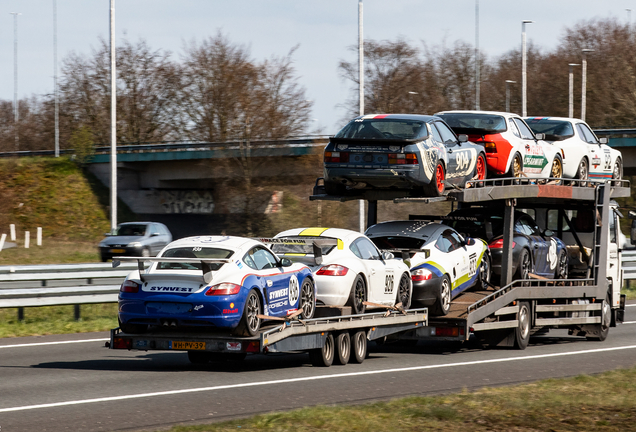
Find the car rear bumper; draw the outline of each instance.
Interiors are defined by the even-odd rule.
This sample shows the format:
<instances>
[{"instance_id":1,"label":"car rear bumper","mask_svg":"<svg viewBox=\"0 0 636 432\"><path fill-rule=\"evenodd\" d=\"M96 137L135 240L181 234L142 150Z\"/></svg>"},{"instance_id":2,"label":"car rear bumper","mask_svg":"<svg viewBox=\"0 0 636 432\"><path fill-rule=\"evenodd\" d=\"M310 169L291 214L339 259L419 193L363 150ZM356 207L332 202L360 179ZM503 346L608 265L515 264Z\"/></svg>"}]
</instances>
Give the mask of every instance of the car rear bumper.
<instances>
[{"instance_id":1,"label":"car rear bumper","mask_svg":"<svg viewBox=\"0 0 636 432\"><path fill-rule=\"evenodd\" d=\"M431 306L439 299L441 283L442 278L434 277L432 279L421 281L413 281L412 301L412 305L423 306Z\"/></svg>"},{"instance_id":2,"label":"car rear bumper","mask_svg":"<svg viewBox=\"0 0 636 432\"><path fill-rule=\"evenodd\" d=\"M382 167L371 167L367 168L348 166L329 166L325 165L325 181L344 184L353 187L364 188L364 185L379 188L387 188L410 189L414 187L420 187L429 183L428 179L421 178L419 165L412 168Z\"/></svg>"}]
</instances>

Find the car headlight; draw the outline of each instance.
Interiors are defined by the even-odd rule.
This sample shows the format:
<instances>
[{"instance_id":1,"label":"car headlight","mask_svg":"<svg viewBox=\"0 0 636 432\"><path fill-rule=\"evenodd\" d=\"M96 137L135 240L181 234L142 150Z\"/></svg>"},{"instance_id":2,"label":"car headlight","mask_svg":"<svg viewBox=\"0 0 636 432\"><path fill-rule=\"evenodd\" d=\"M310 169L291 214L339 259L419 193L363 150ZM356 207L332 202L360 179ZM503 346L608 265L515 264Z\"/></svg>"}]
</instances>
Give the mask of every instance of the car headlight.
<instances>
[{"instance_id":1,"label":"car headlight","mask_svg":"<svg viewBox=\"0 0 636 432\"><path fill-rule=\"evenodd\" d=\"M102 241L103 242L100 242L98 246L101 247L108 247L108 245L106 243Z\"/></svg>"},{"instance_id":2,"label":"car headlight","mask_svg":"<svg viewBox=\"0 0 636 432\"><path fill-rule=\"evenodd\" d=\"M142 246L141 242L132 242L127 245L128 247L139 248Z\"/></svg>"}]
</instances>

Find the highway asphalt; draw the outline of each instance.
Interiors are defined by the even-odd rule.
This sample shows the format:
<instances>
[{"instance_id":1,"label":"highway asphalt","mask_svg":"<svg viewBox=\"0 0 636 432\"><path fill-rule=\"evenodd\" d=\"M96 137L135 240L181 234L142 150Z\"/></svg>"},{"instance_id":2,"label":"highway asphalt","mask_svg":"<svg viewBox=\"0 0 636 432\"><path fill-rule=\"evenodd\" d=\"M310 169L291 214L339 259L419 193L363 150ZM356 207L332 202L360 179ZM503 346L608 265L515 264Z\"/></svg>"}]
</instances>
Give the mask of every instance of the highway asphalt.
<instances>
[{"instance_id":1,"label":"highway asphalt","mask_svg":"<svg viewBox=\"0 0 636 432\"><path fill-rule=\"evenodd\" d=\"M135 352L109 350L104 346L108 333L97 333L0 339L0 428L2 432L25 431L69 431L163 430L175 424L196 424L320 404L358 403L414 395L433 395L491 386L509 385L547 378L589 374L636 365L636 303L627 308L626 323L612 329L606 342L591 342L579 337L568 337L565 330L552 331L546 336L534 337L525 352L508 349L484 349L471 342L458 349L442 344L419 344L412 348L370 346L371 356L360 365L352 364L327 368L311 367L307 354L253 356L238 364L191 365L183 352Z\"/></svg>"}]
</instances>

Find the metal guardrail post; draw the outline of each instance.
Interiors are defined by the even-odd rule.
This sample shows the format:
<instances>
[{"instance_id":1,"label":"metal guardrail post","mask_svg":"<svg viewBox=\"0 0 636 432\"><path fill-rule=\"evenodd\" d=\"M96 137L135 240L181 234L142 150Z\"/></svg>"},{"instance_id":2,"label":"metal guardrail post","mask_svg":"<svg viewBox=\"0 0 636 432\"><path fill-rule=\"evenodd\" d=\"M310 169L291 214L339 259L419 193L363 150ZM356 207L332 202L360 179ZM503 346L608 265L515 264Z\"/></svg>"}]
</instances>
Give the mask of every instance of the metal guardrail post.
<instances>
[{"instance_id":1,"label":"metal guardrail post","mask_svg":"<svg viewBox=\"0 0 636 432\"><path fill-rule=\"evenodd\" d=\"M25 308L22 307L18 308L18 321L22 322L23 320L24 322L24 309Z\"/></svg>"},{"instance_id":2,"label":"metal guardrail post","mask_svg":"<svg viewBox=\"0 0 636 432\"><path fill-rule=\"evenodd\" d=\"M80 304L75 304L74 307L74 317L75 321L80 321L81 319L80 308Z\"/></svg>"}]
</instances>

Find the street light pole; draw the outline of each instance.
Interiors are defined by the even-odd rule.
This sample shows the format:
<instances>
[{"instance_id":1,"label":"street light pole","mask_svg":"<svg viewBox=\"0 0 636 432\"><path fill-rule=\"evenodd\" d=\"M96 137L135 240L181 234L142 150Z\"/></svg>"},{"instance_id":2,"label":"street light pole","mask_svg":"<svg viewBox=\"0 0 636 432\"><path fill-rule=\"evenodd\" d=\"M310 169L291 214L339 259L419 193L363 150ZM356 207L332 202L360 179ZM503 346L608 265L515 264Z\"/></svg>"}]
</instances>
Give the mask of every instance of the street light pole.
<instances>
[{"instance_id":1,"label":"street light pole","mask_svg":"<svg viewBox=\"0 0 636 432\"><path fill-rule=\"evenodd\" d=\"M55 157L59 157L59 105L58 82L57 51L57 1L53 0L53 11L54 39L54 106L54 124L55 133L54 141Z\"/></svg>"},{"instance_id":2,"label":"street light pole","mask_svg":"<svg viewBox=\"0 0 636 432\"><path fill-rule=\"evenodd\" d=\"M359 66L359 112L360 116L364 115L364 62L363 39L363 1L359 0L358 7L358 30ZM359 200L359 232L365 232L365 207L364 200Z\"/></svg>"},{"instance_id":3,"label":"street light pole","mask_svg":"<svg viewBox=\"0 0 636 432\"><path fill-rule=\"evenodd\" d=\"M578 66L581 64L576 64L570 63L569 66L569 108L568 115L569 119L574 117L573 96L573 68L574 66Z\"/></svg>"},{"instance_id":4,"label":"street light pole","mask_svg":"<svg viewBox=\"0 0 636 432\"><path fill-rule=\"evenodd\" d=\"M585 121L586 113L586 95L587 73L587 53L595 51L592 49L583 49L582 52L582 91L581 114L581 120Z\"/></svg>"},{"instance_id":5,"label":"street light pole","mask_svg":"<svg viewBox=\"0 0 636 432\"><path fill-rule=\"evenodd\" d=\"M480 79L479 46L479 0L476 0L475 7L475 96L475 101L476 99L475 108L476 110L480 110Z\"/></svg>"},{"instance_id":6,"label":"street light pole","mask_svg":"<svg viewBox=\"0 0 636 432\"><path fill-rule=\"evenodd\" d=\"M116 141L116 61L115 38L115 0L110 0L110 75L111 81L110 85L111 95L111 116L110 120L111 126L111 183L111 194L110 198L111 212L111 232L114 233L117 226L117 164Z\"/></svg>"},{"instance_id":7,"label":"street light pole","mask_svg":"<svg viewBox=\"0 0 636 432\"><path fill-rule=\"evenodd\" d=\"M523 20L522 23L522 116L525 117L527 116L527 88L526 65L526 24L533 23L533 21L527 20Z\"/></svg>"},{"instance_id":8,"label":"street light pole","mask_svg":"<svg viewBox=\"0 0 636 432\"><path fill-rule=\"evenodd\" d=\"M509 86L510 84L514 84L517 82L512 80L507 80L505 81L506 85L506 112L510 112L510 90Z\"/></svg>"},{"instance_id":9,"label":"street light pole","mask_svg":"<svg viewBox=\"0 0 636 432\"><path fill-rule=\"evenodd\" d=\"M18 65L17 61L18 49L18 24L17 17L22 13L14 12L10 12L14 17L14 124L15 146L15 152L19 151L19 146L18 123L19 118L17 90L18 86Z\"/></svg>"}]
</instances>

